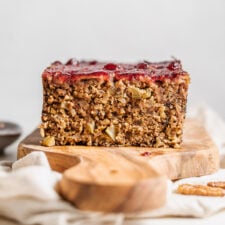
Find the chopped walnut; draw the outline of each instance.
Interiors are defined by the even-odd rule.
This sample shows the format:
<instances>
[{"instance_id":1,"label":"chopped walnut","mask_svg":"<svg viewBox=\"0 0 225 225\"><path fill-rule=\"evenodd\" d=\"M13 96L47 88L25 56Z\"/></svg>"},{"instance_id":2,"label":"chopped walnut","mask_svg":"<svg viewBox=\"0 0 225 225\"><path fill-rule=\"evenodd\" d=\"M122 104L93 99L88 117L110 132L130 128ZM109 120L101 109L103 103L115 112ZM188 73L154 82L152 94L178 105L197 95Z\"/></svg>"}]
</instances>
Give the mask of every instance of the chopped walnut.
<instances>
[{"instance_id":1,"label":"chopped walnut","mask_svg":"<svg viewBox=\"0 0 225 225\"><path fill-rule=\"evenodd\" d=\"M92 134L94 133L95 126L95 122L93 121L87 124L88 131Z\"/></svg>"},{"instance_id":2,"label":"chopped walnut","mask_svg":"<svg viewBox=\"0 0 225 225\"><path fill-rule=\"evenodd\" d=\"M42 145L48 147L54 146L55 144L55 138L50 136L46 136L48 137L44 138L43 142L42 140Z\"/></svg>"},{"instance_id":3,"label":"chopped walnut","mask_svg":"<svg viewBox=\"0 0 225 225\"><path fill-rule=\"evenodd\" d=\"M108 127L107 127L105 131L108 136L114 141L115 141L116 135L115 127L116 126L112 125Z\"/></svg>"},{"instance_id":4,"label":"chopped walnut","mask_svg":"<svg viewBox=\"0 0 225 225\"><path fill-rule=\"evenodd\" d=\"M128 89L128 91L132 94L132 98L137 99L143 99L150 98L151 96L151 91L147 89L145 90L146 89L141 89L133 86L129 86Z\"/></svg>"}]
</instances>

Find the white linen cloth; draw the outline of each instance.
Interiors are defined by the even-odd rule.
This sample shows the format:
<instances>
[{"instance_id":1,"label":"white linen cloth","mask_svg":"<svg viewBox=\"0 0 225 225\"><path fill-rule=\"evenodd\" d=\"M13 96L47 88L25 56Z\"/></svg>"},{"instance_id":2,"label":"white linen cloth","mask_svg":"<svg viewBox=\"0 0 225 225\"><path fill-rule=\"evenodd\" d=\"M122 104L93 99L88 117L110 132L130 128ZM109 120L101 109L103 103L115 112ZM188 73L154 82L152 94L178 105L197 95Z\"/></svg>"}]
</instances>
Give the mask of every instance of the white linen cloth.
<instances>
[{"instance_id":1,"label":"white linen cloth","mask_svg":"<svg viewBox=\"0 0 225 225\"><path fill-rule=\"evenodd\" d=\"M41 152L34 152L15 162L0 162L0 224L7 224L11 225L18 224L34 225L38 224L45 225L78 225L87 224L118 225L123 224L124 219L129 218L146 218L172 216L180 216L205 217L225 209L225 197L186 196L177 194L174 191L178 185L182 183L203 184L207 183L208 181L225 180L225 169L221 168L217 173L206 176L182 179L175 182L168 181L168 199L166 205L159 209L154 210L150 212L129 215L119 214L110 214L87 212L81 211L77 209L69 203L61 199L55 190L54 187L57 182L61 178L61 174L53 171L50 168L45 154ZM198 118L203 122L220 150L221 158L221 166L224 167L225 163L225 123L216 113L206 107L198 107L191 111L189 116Z\"/></svg>"}]
</instances>

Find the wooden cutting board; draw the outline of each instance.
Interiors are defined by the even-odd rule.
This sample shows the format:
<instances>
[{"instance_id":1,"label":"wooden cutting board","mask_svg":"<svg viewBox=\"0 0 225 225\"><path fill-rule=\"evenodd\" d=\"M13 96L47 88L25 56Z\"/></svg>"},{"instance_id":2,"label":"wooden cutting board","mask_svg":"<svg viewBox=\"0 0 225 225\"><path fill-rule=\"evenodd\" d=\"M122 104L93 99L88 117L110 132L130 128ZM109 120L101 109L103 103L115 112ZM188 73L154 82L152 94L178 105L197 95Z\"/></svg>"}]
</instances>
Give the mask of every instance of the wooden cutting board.
<instances>
[{"instance_id":1,"label":"wooden cutting board","mask_svg":"<svg viewBox=\"0 0 225 225\"><path fill-rule=\"evenodd\" d=\"M212 173L218 169L219 163L219 158L218 151L211 139L201 124L193 120L187 120L185 124L182 149L171 149L136 147L98 147L76 146L64 146L44 147L40 145L41 138L37 129L20 143L18 149L18 159L34 151L41 151L45 153L48 159L52 169L63 173L63 177L58 184L57 189L63 197L76 205L79 209L112 212L139 212L154 209L163 206L166 200L167 182L167 177L173 180L187 177L200 176Z\"/></svg>"}]
</instances>

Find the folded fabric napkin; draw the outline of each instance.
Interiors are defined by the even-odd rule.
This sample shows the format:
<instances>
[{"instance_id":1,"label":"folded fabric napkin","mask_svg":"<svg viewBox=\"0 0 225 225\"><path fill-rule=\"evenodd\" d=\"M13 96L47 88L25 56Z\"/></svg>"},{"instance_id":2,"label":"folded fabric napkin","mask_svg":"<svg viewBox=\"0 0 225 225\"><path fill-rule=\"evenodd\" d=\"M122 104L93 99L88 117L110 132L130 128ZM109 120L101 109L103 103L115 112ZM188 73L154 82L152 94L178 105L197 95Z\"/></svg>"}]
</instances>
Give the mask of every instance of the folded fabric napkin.
<instances>
[{"instance_id":1,"label":"folded fabric napkin","mask_svg":"<svg viewBox=\"0 0 225 225\"><path fill-rule=\"evenodd\" d=\"M91 224L118 225L123 224L125 218L147 218L171 216L181 216L204 217L225 209L225 197L186 196L174 193L177 186L182 183L204 184L210 181L225 180L225 169L221 168L217 173L206 176L182 179L175 182L168 181L168 199L166 205L159 209L148 212L129 215L119 214L109 214L80 211L70 204L62 199L54 189L55 185L61 177L61 174L51 170L46 157L44 153L40 152L34 152L15 162L0 162L0 224L25 224L58 225ZM188 116L198 118L203 122L220 150L221 156L221 166L225 166L224 154L225 156L225 123L220 117L211 110L206 107L201 107L193 109Z\"/></svg>"}]
</instances>

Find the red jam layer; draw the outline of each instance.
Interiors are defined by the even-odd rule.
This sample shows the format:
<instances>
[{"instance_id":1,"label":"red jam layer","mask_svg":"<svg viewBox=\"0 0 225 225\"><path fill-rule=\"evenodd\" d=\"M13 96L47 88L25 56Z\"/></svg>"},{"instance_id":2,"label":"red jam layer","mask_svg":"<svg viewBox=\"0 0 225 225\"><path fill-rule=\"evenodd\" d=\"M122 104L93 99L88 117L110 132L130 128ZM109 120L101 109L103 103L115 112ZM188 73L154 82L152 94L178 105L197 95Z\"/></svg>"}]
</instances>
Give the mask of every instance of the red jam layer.
<instances>
[{"instance_id":1,"label":"red jam layer","mask_svg":"<svg viewBox=\"0 0 225 225\"><path fill-rule=\"evenodd\" d=\"M187 75L187 73L182 70L182 66L180 60L167 61L156 63L145 61L138 63L134 64L114 63L108 63L93 61L78 61L75 59L71 59L66 63L64 64L59 61L52 63L50 67L45 70L42 75L43 79L51 78L53 80L61 83L66 82L74 82L80 80L92 79L117 80L123 79L130 80L134 79L138 80L153 81L159 81L165 79L172 79L182 75Z\"/></svg>"}]
</instances>

